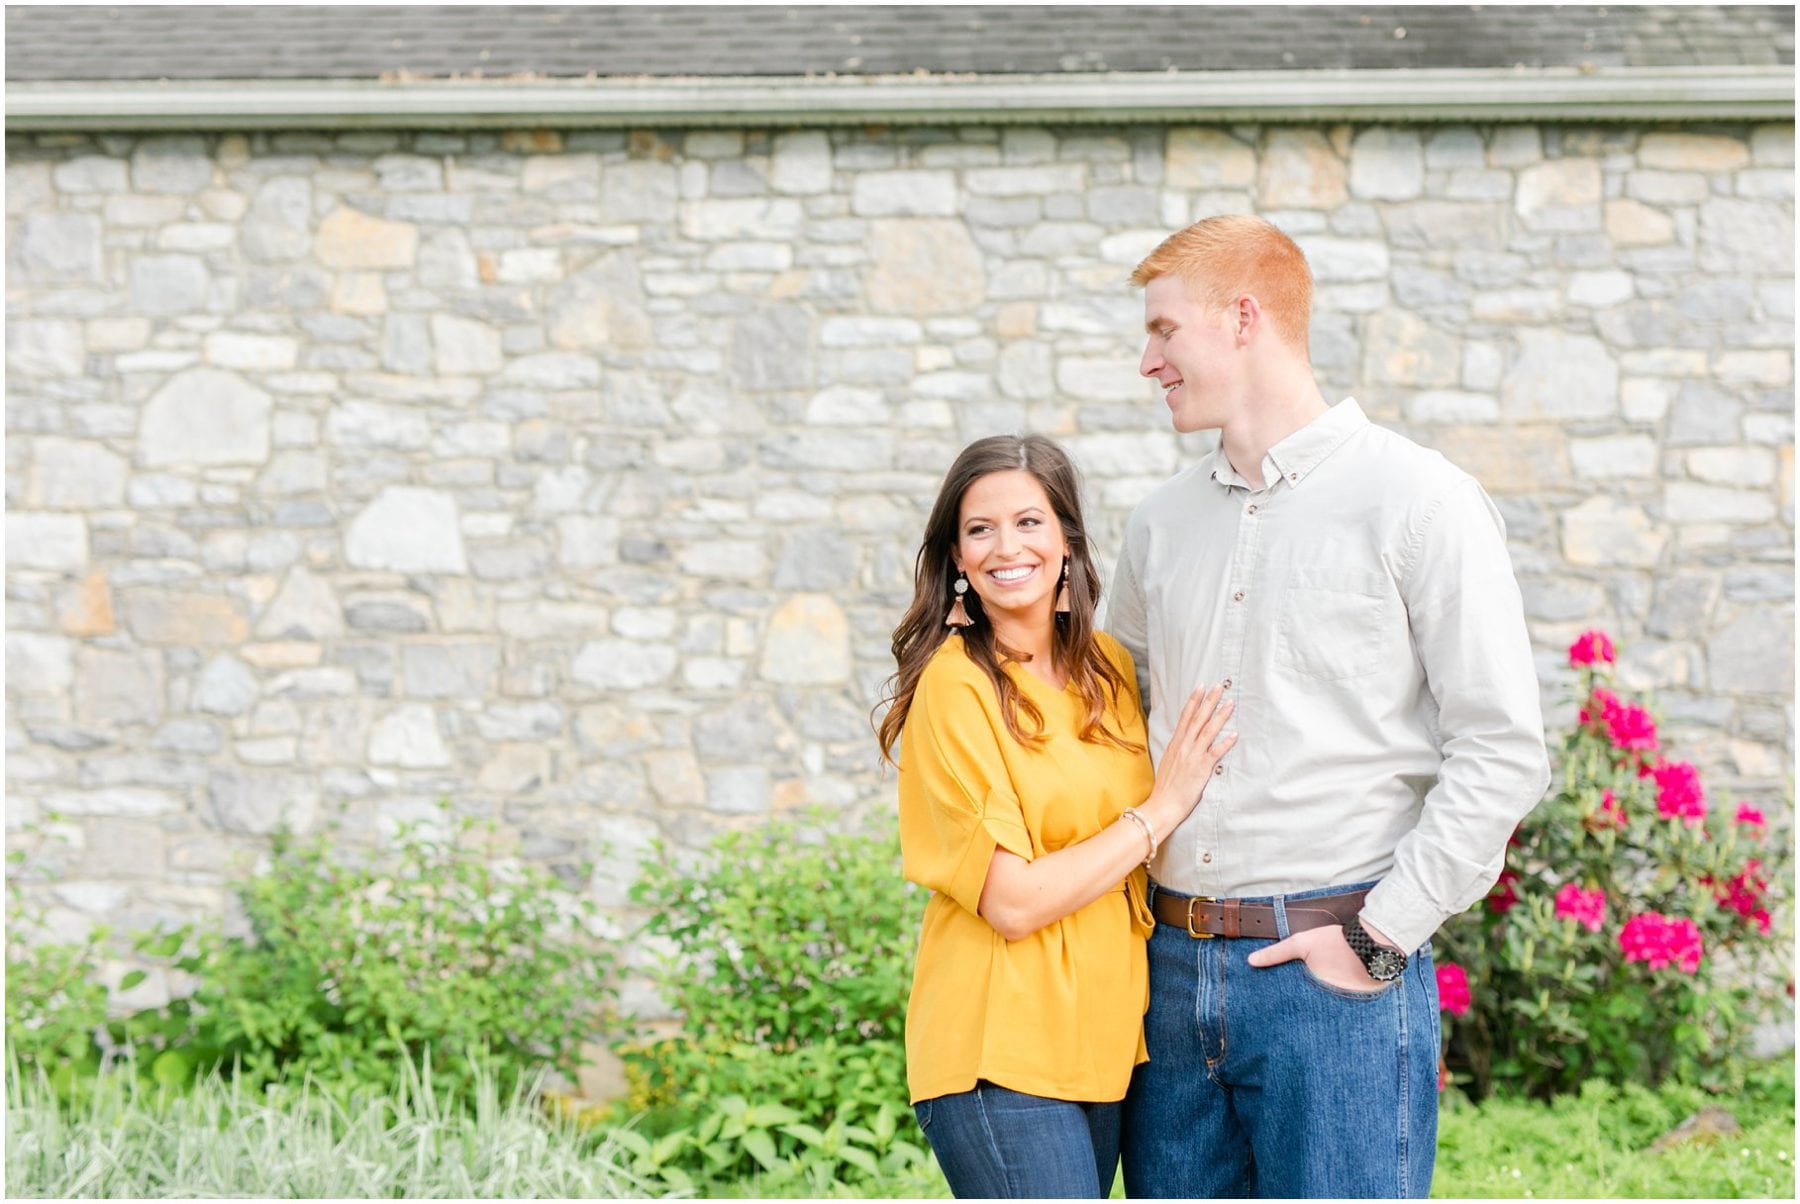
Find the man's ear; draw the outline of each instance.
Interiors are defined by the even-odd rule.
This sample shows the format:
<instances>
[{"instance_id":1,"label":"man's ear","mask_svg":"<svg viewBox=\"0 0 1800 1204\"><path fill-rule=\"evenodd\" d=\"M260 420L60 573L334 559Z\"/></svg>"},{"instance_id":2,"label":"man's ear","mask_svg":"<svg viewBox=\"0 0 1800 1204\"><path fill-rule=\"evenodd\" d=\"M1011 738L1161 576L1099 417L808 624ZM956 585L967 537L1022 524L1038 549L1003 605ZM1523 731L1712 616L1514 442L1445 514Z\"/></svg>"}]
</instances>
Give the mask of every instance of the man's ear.
<instances>
[{"instance_id":1,"label":"man's ear","mask_svg":"<svg viewBox=\"0 0 1800 1204\"><path fill-rule=\"evenodd\" d=\"M1251 294L1241 294L1232 302L1231 315L1235 337L1240 346L1248 343L1263 320L1264 315L1257 298Z\"/></svg>"}]
</instances>

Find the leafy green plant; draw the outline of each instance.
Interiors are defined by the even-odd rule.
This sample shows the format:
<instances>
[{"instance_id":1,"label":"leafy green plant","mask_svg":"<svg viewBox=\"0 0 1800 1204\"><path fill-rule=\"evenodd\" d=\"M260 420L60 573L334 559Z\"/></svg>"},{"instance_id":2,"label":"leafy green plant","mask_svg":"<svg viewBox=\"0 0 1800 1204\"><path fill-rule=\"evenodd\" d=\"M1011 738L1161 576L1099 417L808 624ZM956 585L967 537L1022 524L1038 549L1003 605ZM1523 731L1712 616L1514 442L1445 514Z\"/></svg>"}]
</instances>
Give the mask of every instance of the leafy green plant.
<instances>
[{"instance_id":1,"label":"leafy green plant","mask_svg":"<svg viewBox=\"0 0 1800 1204\"><path fill-rule=\"evenodd\" d=\"M1665 756L1652 712L1609 688L1615 648L1605 633L1587 632L1570 649L1578 678L1579 723L1563 743L1560 784L1515 833L1504 873L1485 905L1453 920L1439 933L1439 986L1449 1019L1446 1044L1449 1069L1478 1097L1505 1083L1538 1098L1575 1090L1592 1080L1657 1084L1670 1076L1729 1088L1753 1028L1793 991L1784 928L1791 872L1786 840L1770 838L1768 820L1757 806L1710 806L1694 766Z\"/></svg>"},{"instance_id":2,"label":"leafy green plant","mask_svg":"<svg viewBox=\"0 0 1800 1204\"><path fill-rule=\"evenodd\" d=\"M168 1004L153 1035L141 1021L136 1033L149 1047L176 1055L190 1072L219 1068L260 1082L303 1076L341 1096L356 1088L389 1089L430 1053L442 1084L463 1094L478 1072L490 1075L504 1094L547 1064L573 1076L583 1042L611 1022L614 955L590 934L596 910L587 900L573 900L545 873L496 858L468 819L442 837L417 826L401 830L386 858L354 863L324 832L309 838L275 837L269 869L238 889L251 930L249 939L187 929L148 936L142 949L198 980L193 994Z\"/></svg>"},{"instance_id":3,"label":"leafy green plant","mask_svg":"<svg viewBox=\"0 0 1800 1204\"><path fill-rule=\"evenodd\" d=\"M478 1068L469 1077L467 1094L447 1090L430 1069L404 1066L390 1091L322 1092L304 1078L263 1091L244 1078L205 1074L180 1093L158 1088L142 1073L102 1073L73 1103L59 1098L45 1073L9 1066L6 1105L6 1193L9 1198L300 1198L599 1199L644 1197L652 1187L629 1172L627 1153L609 1132L585 1131L571 1119L545 1116L527 1082L505 1093L492 1075Z\"/></svg>"},{"instance_id":4,"label":"leafy green plant","mask_svg":"<svg viewBox=\"0 0 1800 1204\"><path fill-rule=\"evenodd\" d=\"M650 970L654 985L684 1015L679 1035L624 1047L633 1109L644 1110L640 1172L674 1186L753 1174L822 1191L836 1182L869 1182L925 1165L929 1156L910 1126L904 1063L904 1012L924 898L900 876L897 835L822 834L828 818L817 814L807 823L779 822L718 837L698 869L683 868L660 848L646 864L631 898L654 910L644 932L664 939L670 952Z\"/></svg>"}]
</instances>

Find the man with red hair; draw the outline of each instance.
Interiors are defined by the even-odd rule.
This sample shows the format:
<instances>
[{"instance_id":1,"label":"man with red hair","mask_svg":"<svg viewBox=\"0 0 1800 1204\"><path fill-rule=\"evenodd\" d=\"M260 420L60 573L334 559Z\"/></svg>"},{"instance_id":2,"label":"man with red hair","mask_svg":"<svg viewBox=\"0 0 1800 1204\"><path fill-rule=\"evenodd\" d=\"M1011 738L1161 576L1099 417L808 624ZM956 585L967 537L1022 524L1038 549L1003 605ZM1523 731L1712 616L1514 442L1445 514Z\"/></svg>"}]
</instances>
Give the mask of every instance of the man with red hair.
<instances>
[{"instance_id":1,"label":"man with red hair","mask_svg":"<svg viewBox=\"0 0 1800 1204\"><path fill-rule=\"evenodd\" d=\"M1127 1192L1152 1197L1426 1197L1435 1155L1439 1015L1428 938L1443 921L1484 896L1500 871L1507 839L1550 781L1535 672L1501 518L1477 481L1438 455L1371 423L1352 398L1328 405L1314 380L1307 344L1313 281L1301 249L1268 221L1241 215L1209 218L1172 235L1139 265L1131 280L1144 289L1147 341L1139 371L1160 382L1176 431L1219 430L1219 448L1157 489L1131 515L1111 594L1107 627L1134 655L1149 705L1151 750L1157 758L1192 683L1223 680L1243 739L1188 819L1162 840L1153 864L1148 1061L1134 1076L1123 1129Z\"/></svg>"}]
</instances>

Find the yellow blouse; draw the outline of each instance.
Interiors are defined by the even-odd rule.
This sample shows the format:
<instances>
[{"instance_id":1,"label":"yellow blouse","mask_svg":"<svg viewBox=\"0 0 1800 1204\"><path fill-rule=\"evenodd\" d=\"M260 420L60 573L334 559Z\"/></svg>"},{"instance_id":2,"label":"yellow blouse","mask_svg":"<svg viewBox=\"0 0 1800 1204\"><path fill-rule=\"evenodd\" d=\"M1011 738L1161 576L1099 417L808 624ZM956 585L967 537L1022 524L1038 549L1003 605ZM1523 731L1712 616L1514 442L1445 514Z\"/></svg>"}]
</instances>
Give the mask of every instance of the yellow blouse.
<instances>
[{"instance_id":1,"label":"yellow blouse","mask_svg":"<svg viewBox=\"0 0 1800 1204\"><path fill-rule=\"evenodd\" d=\"M1021 940L1008 943L976 911L996 846L1029 860L1091 837L1148 797L1154 775L1148 754L1078 739L1085 707L1074 690L1059 691L1019 665L1004 669L1043 712L1048 743L1033 749L1009 734L993 685L952 634L921 674L902 734L899 775L900 832L905 876L934 892L925 911L906 1023L908 1079L912 1102L970 1090L981 1078L1026 1094L1097 1103L1124 1098L1133 1066L1147 1060L1141 1027L1149 996L1145 941L1154 926L1145 901L1145 871L1137 868L1116 890ZM1103 633L1101 646L1129 684L1130 699L1108 709L1107 728L1142 746L1148 742L1130 654Z\"/></svg>"}]
</instances>

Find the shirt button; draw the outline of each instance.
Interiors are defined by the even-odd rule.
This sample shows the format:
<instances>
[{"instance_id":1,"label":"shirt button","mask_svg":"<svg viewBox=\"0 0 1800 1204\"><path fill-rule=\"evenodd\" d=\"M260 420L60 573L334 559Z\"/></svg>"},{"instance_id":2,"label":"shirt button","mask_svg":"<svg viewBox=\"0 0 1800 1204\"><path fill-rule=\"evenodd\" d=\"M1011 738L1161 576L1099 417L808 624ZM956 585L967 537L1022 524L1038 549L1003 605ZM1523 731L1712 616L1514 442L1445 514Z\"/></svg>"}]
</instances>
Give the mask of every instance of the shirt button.
<instances>
[{"instance_id":1,"label":"shirt button","mask_svg":"<svg viewBox=\"0 0 1800 1204\"><path fill-rule=\"evenodd\" d=\"M1223 764L1215 765L1214 771L1215 775L1221 775L1225 772Z\"/></svg>"},{"instance_id":2,"label":"shirt button","mask_svg":"<svg viewBox=\"0 0 1800 1204\"><path fill-rule=\"evenodd\" d=\"M1209 852L1205 852L1202 856L1201 860L1205 863L1210 863L1212 859L1212 854Z\"/></svg>"},{"instance_id":3,"label":"shirt button","mask_svg":"<svg viewBox=\"0 0 1800 1204\"><path fill-rule=\"evenodd\" d=\"M1228 678L1223 680L1222 684L1222 688L1227 690L1231 688L1233 683L1231 679Z\"/></svg>"},{"instance_id":4,"label":"shirt button","mask_svg":"<svg viewBox=\"0 0 1800 1204\"><path fill-rule=\"evenodd\" d=\"M1233 594L1233 601L1242 601L1244 597L1244 593L1241 590Z\"/></svg>"},{"instance_id":5,"label":"shirt button","mask_svg":"<svg viewBox=\"0 0 1800 1204\"><path fill-rule=\"evenodd\" d=\"M1247 513L1252 514L1256 514L1258 507L1253 504L1247 507Z\"/></svg>"},{"instance_id":6,"label":"shirt button","mask_svg":"<svg viewBox=\"0 0 1800 1204\"><path fill-rule=\"evenodd\" d=\"M1294 473L1289 475L1289 481L1297 481L1298 477L1298 473Z\"/></svg>"}]
</instances>

